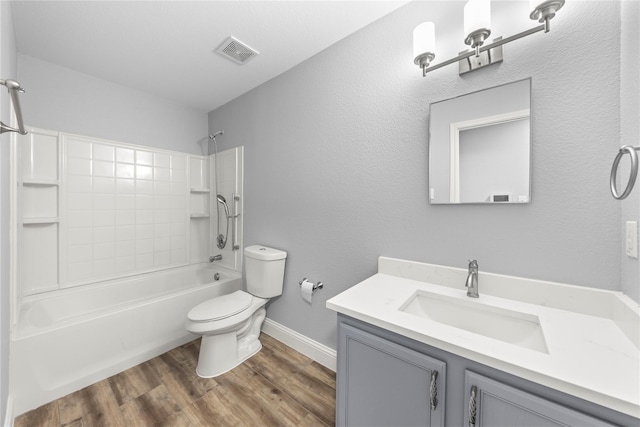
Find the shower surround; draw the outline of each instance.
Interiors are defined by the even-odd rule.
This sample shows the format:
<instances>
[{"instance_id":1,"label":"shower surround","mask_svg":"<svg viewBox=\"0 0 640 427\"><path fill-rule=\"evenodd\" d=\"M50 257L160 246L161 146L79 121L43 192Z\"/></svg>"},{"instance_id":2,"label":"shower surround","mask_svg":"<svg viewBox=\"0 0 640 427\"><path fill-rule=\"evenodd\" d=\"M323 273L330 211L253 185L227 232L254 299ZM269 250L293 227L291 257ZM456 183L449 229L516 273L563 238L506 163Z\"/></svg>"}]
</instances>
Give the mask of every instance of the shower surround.
<instances>
[{"instance_id":1,"label":"shower surround","mask_svg":"<svg viewBox=\"0 0 640 427\"><path fill-rule=\"evenodd\" d=\"M13 164L14 193L15 260L12 288L11 392L14 413L18 414L134 365L194 338L184 328L185 315L191 307L205 299L231 292L241 287L242 256L229 245L223 250L217 250L210 234L217 221L213 178L214 156L201 156L39 129L30 129L29 135L16 137ZM242 213L242 174L243 148L239 147L219 153L218 190L229 201L238 194L237 212ZM242 214L233 236L242 245ZM208 256L222 254L222 261L210 265ZM221 280L213 279L216 272Z\"/></svg>"}]
</instances>

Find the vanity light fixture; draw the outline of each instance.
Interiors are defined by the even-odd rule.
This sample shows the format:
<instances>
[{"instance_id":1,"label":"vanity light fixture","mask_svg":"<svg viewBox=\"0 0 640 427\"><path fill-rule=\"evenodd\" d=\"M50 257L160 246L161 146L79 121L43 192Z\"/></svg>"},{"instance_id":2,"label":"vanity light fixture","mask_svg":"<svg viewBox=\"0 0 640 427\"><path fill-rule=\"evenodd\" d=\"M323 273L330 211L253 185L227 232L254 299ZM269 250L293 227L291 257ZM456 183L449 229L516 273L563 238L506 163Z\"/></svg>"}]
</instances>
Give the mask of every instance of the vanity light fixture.
<instances>
[{"instance_id":1,"label":"vanity light fixture","mask_svg":"<svg viewBox=\"0 0 640 427\"><path fill-rule=\"evenodd\" d=\"M541 31L550 32L550 21L563 6L566 0L530 0L530 19L539 21L540 25L506 38L498 37L489 44L484 43L491 33L491 13L490 0L469 0L464 8L464 23L465 43L473 49L460 52L458 56L437 64L431 65L435 57L435 25L431 22L426 22L419 25L413 31L413 49L414 63L422 69L424 77L429 72L453 63L459 62L459 75L502 61L502 45Z\"/></svg>"}]
</instances>

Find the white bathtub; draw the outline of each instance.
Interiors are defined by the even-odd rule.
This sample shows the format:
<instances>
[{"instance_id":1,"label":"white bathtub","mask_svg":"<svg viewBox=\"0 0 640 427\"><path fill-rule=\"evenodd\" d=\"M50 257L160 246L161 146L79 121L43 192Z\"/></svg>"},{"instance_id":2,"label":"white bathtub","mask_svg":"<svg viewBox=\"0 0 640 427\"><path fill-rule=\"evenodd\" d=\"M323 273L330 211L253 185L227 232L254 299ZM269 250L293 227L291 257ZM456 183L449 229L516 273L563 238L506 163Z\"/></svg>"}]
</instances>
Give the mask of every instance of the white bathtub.
<instances>
[{"instance_id":1,"label":"white bathtub","mask_svg":"<svg viewBox=\"0 0 640 427\"><path fill-rule=\"evenodd\" d=\"M196 338L184 329L187 312L201 301L241 289L242 281L240 273L206 264L178 268L56 292L52 294L27 297L23 301L17 326L12 336L10 360L10 394L13 399L15 416L136 365ZM216 273L220 275L219 281L214 278Z\"/></svg>"}]
</instances>

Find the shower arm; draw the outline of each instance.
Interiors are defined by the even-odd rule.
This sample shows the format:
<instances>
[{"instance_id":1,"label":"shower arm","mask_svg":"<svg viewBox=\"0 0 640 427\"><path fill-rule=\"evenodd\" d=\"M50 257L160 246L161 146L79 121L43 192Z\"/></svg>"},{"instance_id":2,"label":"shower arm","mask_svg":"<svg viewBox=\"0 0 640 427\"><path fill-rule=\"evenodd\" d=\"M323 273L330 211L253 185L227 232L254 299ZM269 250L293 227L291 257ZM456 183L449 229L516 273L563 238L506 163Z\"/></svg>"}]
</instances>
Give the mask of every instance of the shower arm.
<instances>
[{"instance_id":1,"label":"shower arm","mask_svg":"<svg viewBox=\"0 0 640 427\"><path fill-rule=\"evenodd\" d=\"M16 118L18 124L18 128L14 128L0 122L0 134L7 132L16 132L22 135L26 135L28 133L25 129L19 100L18 93L24 93L24 89L22 89L17 81L9 79L0 79L0 85L7 87L13 104Z\"/></svg>"}]
</instances>

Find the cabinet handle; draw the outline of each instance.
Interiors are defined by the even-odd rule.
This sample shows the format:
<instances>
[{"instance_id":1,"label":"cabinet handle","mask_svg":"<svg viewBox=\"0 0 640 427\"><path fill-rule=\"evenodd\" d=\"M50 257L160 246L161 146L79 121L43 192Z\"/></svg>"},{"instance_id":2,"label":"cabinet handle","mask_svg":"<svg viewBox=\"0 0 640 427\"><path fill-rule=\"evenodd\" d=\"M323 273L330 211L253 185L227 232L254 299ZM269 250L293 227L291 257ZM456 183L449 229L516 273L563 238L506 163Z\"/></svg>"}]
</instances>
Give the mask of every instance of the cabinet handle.
<instances>
[{"instance_id":1,"label":"cabinet handle","mask_svg":"<svg viewBox=\"0 0 640 427\"><path fill-rule=\"evenodd\" d=\"M474 384L471 388L469 404L468 413L469 411L469 427L475 427L476 423L476 410L477 412L476 401L477 388Z\"/></svg>"},{"instance_id":2,"label":"cabinet handle","mask_svg":"<svg viewBox=\"0 0 640 427\"><path fill-rule=\"evenodd\" d=\"M436 410L437 404L438 403L437 396L437 385L436 381L438 376L438 372L436 371L432 371L431 377L430 388L430 399L431 411Z\"/></svg>"}]
</instances>

